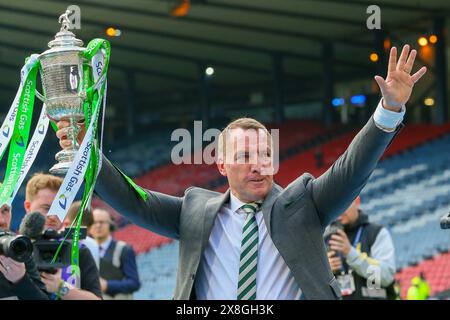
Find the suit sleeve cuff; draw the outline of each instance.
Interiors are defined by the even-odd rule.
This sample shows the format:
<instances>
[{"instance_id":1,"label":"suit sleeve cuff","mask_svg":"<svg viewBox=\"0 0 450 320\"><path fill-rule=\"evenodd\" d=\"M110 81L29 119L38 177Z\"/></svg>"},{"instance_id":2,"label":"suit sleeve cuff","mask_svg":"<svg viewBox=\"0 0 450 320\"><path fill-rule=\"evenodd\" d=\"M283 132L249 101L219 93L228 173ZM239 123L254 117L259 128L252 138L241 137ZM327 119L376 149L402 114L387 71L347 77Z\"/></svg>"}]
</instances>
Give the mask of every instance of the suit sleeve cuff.
<instances>
[{"instance_id":1,"label":"suit sleeve cuff","mask_svg":"<svg viewBox=\"0 0 450 320\"><path fill-rule=\"evenodd\" d=\"M402 108L400 112L396 112L386 109L382 105L382 99L381 99L376 109L373 117L374 121L378 128L382 130L388 132L394 132L403 120L406 109L403 104Z\"/></svg>"}]
</instances>

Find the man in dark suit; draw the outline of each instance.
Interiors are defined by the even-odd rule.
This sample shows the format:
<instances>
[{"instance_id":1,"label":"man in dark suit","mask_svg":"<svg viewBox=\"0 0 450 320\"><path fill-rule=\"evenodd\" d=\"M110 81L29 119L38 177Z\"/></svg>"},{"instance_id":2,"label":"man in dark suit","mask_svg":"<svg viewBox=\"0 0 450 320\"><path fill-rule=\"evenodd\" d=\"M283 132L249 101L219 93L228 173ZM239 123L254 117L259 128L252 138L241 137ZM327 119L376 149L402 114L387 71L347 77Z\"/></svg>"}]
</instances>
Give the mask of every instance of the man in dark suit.
<instances>
[{"instance_id":1,"label":"man in dark suit","mask_svg":"<svg viewBox=\"0 0 450 320\"><path fill-rule=\"evenodd\" d=\"M195 187L188 188L182 198L147 190L142 195L105 157L96 185L96 192L108 203L135 223L156 233L179 240L179 265L174 299L336 299L340 297L340 289L330 269L322 236L325 227L347 208L360 192L386 148L400 128L407 102L416 83L426 71L424 67L411 76L416 50L409 52L409 46L404 46L398 62L396 48L391 49L387 78L375 77L383 96L373 116L354 139L346 151L329 170L317 179L308 174L301 175L284 189L273 182L273 165L270 144L262 143L272 138L266 128L256 120L246 118L238 119L227 126L219 137L217 166L221 174L227 177L230 189L224 194ZM67 138L68 121L60 121L57 135L63 148L72 145ZM260 135L256 143L249 138L256 132Z\"/></svg>"}]
</instances>

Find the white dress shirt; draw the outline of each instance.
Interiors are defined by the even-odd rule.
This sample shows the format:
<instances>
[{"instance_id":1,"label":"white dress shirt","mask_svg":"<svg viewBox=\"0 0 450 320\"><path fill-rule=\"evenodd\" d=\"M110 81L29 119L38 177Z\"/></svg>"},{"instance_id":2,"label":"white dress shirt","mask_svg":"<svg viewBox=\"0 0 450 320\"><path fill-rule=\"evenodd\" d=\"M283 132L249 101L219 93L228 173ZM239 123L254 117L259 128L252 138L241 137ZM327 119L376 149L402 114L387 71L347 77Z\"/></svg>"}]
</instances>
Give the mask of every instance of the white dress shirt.
<instances>
[{"instance_id":1,"label":"white dress shirt","mask_svg":"<svg viewBox=\"0 0 450 320\"><path fill-rule=\"evenodd\" d=\"M98 245L99 247L99 252L100 258L103 258L112 241L112 236L109 236L104 242Z\"/></svg>"},{"instance_id":2,"label":"white dress shirt","mask_svg":"<svg viewBox=\"0 0 450 320\"><path fill-rule=\"evenodd\" d=\"M238 283L242 232L246 214L240 208L244 204L230 192L230 203L223 206L216 217L208 243L201 259L195 284L196 296L198 300L236 300ZM271 299L276 300L298 300L301 296L301 290L295 280L284 260L279 253L268 233L261 210L255 214L258 225L259 240L258 245L257 280L257 294L256 299L261 300ZM393 132L403 119L405 112L404 105L400 112L393 112L382 107L381 99L374 114L374 121L379 129L389 132Z\"/></svg>"},{"instance_id":3,"label":"white dress shirt","mask_svg":"<svg viewBox=\"0 0 450 320\"><path fill-rule=\"evenodd\" d=\"M236 300L237 296L242 230L246 215L240 208L244 204L230 192L230 203L221 208L215 220L208 244L203 254L197 274L197 279L195 287L197 300ZM262 212L258 211L255 215L257 221L259 238L258 239L257 284L257 300L298 300L301 295L301 291L288 267L278 251L269 235L264 221Z\"/></svg>"}]
</instances>

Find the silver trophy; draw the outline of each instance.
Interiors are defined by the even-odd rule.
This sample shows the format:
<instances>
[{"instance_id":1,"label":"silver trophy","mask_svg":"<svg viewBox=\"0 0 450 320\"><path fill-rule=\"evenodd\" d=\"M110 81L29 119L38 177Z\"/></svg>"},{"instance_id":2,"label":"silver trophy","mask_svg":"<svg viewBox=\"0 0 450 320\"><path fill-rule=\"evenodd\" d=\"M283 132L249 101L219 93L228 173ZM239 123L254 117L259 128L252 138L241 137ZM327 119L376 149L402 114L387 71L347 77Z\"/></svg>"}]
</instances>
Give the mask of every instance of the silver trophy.
<instances>
[{"instance_id":1,"label":"silver trophy","mask_svg":"<svg viewBox=\"0 0 450 320\"><path fill-rule=\"evenodd\" d=\"M41 76L43 88L43 95L36 94L46 104L46 111L49 118L55 121L68 120L70 123L67 136L72 142L72 146L64 149L58 152L55 157L58 162L49 170L51 174L60 175L65 175L70 167L79 147L77 141L77 137L80 130L79 125L84 119L84 101L86 96L83 81L83 64L86 62L83 56L84 49L82 40L77 39L74 34L69 29L71 24L69 18L70 10L68 10L59 17L59 22L62 25L60 31L55 35L55 39L47 43L50 49L40 54L39 58L41 65Z\"/></svg>"}]
</instances>

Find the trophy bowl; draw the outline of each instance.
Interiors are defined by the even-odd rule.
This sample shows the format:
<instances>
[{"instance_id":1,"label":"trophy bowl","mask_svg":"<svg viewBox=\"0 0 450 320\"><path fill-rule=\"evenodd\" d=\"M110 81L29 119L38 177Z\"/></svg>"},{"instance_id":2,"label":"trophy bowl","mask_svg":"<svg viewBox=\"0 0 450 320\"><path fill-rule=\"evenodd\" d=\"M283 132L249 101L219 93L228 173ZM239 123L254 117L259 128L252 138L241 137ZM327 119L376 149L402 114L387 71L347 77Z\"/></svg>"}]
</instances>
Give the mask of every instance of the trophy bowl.
<instances>
[{"instance_id":1,"label":"trophy bowl","mask_svg":"<svg viewBox=\"0 0 450 320\"><path fill-rule=\"evenodd\" d=\"M84 49L82 41L75 38L74 34L68 30L69 24L67 12L58 19L62 25L61 30L57 33L54 40L50 41L48 45L50 49L42 53L39 57L41 65L41 75L43 90L42 99L46 106L46 111L49 118L54 121L67 120L71 123L67 132L67 138L72 141L72 147L65 148L56 154L55 158L58 162L49 170L51 174L60 175L65 175L70 167L79 147L77 141L77 137L80 130L78 124L84 120L84 103L85 97L83 79L83 65L85 62L83 56Z\"/></svg>"}]
</instances>

